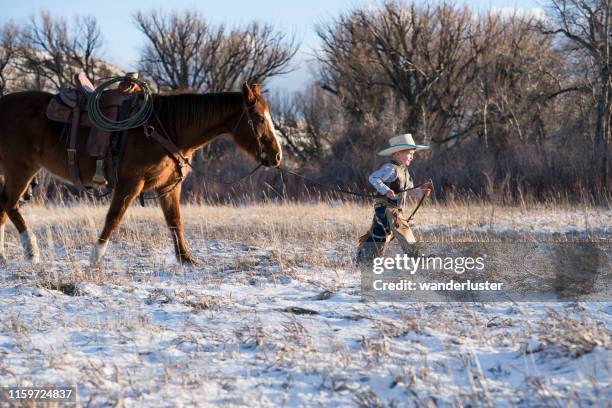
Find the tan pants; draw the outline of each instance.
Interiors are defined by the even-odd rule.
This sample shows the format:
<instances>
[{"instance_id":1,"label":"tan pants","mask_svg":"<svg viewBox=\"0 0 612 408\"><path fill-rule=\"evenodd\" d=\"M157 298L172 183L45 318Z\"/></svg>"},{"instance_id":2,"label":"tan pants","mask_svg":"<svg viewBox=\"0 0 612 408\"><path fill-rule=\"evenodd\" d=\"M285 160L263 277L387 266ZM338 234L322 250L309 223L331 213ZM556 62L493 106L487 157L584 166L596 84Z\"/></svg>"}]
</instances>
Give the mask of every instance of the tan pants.
<instances>
[{"instance_id":1,"label":"tan pants","mask_svg":"<svg viewBox=\"0 0 612 408\"><path fill-rule=\"evenodd\" d=\"M404 215L401 209L390 206L376 206L372 224L368 232L360 237L356 260L359 263L368 262L377 257L382 257L388 244L393 238L397 239L404 252L411 256L416 256L417 250L416 240L408 222L405 220Z\"/></svg>"}]
</instances>

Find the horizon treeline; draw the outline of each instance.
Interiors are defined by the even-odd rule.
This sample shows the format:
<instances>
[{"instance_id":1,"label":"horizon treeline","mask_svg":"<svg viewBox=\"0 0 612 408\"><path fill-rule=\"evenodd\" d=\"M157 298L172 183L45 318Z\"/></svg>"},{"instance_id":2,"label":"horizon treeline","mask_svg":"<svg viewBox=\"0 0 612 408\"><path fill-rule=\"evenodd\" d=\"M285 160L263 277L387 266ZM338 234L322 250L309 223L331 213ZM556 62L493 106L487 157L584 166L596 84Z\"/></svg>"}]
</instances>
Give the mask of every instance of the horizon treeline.
<instances>
[{"instance_id":1,"label":"horizon treeline","mask_svg":"<svg viewBox=\"0 0 612 408\"><path fill-rule=\"evenodd\" d=\"M499 11L477 13L469 8L448 3L390 1L371 6L353 8L315 27L320 43L311 64L312 80L297 92L266 93L285 151L285 165L319 182L368 193L367 177L382 161L376 154L395 133L412 133L417 141L431 145L431 151L419 153L410 171L417 182L432 178L437 200L478 198L508 203L555 200L610 203L609 159L612 117L612 0L547 0L545 14ZM142 34L143 44L138 59L138 70L157 91L221 92L238 90L243 81L265 85L274 77L292 72L299 45L293 36L256 21L233 27L212 23L197 11L139 11L132 15L132 22ZM83 70L93 81L125 72L103 61L101 53L105 41L94 16L81 16L68 20L43 11L24 22L9 21L0 27L0 94L33 89L55 92L59 86L70 86L73 74ZM257 164L237 151L229 139L221 138L199 152L193 173L183 186L185 196L221 202L263 198L300 199L321 197L331 191L279 171L260 171L247 180L229 187L219 180L237 180ZM64 188L43 173L38 196L52 197L64 196Z\"/></svg>"}]
</instances>

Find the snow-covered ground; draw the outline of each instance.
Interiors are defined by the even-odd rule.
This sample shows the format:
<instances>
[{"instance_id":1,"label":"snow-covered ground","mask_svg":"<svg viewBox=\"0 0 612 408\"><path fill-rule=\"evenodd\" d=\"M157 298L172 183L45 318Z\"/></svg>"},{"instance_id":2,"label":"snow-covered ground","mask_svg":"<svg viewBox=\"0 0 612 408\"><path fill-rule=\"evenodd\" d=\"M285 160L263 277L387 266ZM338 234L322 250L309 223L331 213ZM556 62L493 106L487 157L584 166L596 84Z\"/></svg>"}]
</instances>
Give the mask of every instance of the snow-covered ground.
<instances>
[{"instance_id":1,"label":"snow-covered ground","mask_svg":"<svg viewBox=\"0 0 612 408\"><path fill-rule=\"evenodd\" d=\"M89 247L102 223L104 208L26 208L26 217L36 234L44 254L42 265L33 267L24 262L15 230L7 227L7 265L0 269L0 385L76 385L79 405L172 406L548 406L608 406L610 400L612 303L401 303L361 301L359 272L351 264L356 237L366 229L370 220L369 208L343 205L269 206L235 208L188 206L184 214L188 238L199 265L184 268L176 264L159 209L133 207L112 242L103 268L91 270L87 263ZM424 208L420 218L422 236L442 239L527 237L612 239L612 211L592 209L441 208Z\"/></svg>"}]
</instances>

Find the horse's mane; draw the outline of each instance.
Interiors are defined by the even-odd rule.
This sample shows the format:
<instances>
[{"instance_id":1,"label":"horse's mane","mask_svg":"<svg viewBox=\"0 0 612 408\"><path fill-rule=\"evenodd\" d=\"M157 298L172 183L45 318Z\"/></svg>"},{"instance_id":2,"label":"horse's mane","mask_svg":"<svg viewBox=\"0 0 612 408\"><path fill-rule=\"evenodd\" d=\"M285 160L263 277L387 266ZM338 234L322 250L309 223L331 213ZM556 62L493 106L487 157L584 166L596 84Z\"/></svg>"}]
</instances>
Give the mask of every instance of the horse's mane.
<instances>
[{"instance_id":1,"label":"horse's mane","mask_svg":"<svg viewBox=\"0 0 612 408\"><path fill-rule=\"evenodd\" d=\"M155 112L168 131L176 133L185 126L193 126L204 127L214 125L218 123L232 113L236 112L236 108L242 104L242 94L238 92L207 93L203 94L180 92L171 92L173 93L158 94L154 96L154 106Z\"/></svg>"}]
</instances>

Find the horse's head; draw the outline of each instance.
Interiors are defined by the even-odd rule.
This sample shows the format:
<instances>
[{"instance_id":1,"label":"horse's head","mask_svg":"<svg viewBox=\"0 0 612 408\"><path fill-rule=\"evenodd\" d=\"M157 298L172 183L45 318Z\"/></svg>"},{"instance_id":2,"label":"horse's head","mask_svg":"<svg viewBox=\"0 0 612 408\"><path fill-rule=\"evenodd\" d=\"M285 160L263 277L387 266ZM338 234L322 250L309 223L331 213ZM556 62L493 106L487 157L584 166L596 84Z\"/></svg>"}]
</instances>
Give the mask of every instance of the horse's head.
<instances>
[{"instance_id":1,"label":"horse's head","mask_svg":"<svg viewBox=\"0 0 612 408\"><path fill-rule=\"evenodd\" d=\"M251 88L245 81L242 88L243 102L243 108L238 120L232 133L236 143L249 154L258 160L265 166L279 166L282 158L282 150L269 111L268 105L261 94L259 85L257 83Z\"/></svg>"}]
</instances>

